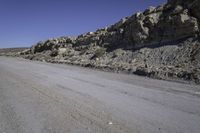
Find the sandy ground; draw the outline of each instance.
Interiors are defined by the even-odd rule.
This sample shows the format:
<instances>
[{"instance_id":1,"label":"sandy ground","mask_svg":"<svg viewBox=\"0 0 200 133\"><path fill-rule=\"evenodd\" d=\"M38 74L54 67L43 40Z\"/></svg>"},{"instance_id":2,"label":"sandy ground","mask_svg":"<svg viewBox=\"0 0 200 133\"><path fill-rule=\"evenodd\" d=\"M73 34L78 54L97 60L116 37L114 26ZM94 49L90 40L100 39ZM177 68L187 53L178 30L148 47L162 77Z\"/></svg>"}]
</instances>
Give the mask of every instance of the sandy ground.
<instances>
[{"instance_id":1,"label":"sandy ground","mask_svg":"<svg viewBox=\"0 0 200 133\"><path fill-rule=\"evenodd\" d=\"M156 80L130 75L109 73L72 66L52 64L30 61L22 59L4 57L0 57L0 133L199 133L200 129L200 86L176 83Z\"/></svg>"}]
</instances>

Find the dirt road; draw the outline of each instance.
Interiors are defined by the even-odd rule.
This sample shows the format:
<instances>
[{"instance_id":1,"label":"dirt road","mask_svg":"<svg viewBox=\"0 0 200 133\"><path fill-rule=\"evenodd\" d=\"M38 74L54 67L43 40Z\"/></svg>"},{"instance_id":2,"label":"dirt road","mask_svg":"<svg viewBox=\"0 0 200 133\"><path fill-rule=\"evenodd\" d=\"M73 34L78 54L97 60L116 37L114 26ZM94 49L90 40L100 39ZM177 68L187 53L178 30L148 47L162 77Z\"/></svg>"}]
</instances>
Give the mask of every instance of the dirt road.
<instances>
[{"instance_id":1,"label":"dirt road","mask_svg":"<svg viewBox=\"0 0 200 133\"><path fill-rule=\"evenodd\" d=\"M108 73L71 66L28 61L23 59L17 59L4 57L0 57L0 133L200 133L200 86L182 84L164 81L154 80L146 78L130 75Z\"/></svg>"}]
</instances>

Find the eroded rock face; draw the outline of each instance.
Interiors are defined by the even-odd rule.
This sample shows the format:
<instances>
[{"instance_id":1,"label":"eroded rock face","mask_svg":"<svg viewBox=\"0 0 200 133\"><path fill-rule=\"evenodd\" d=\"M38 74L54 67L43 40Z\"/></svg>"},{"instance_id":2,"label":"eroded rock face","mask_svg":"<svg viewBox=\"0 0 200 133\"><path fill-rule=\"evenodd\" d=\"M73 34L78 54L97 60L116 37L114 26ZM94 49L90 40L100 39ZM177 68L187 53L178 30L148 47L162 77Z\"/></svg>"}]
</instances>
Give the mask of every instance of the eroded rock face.
<instances>
[{"instance_id":1,"label":"eroded rock face","mask_svg":"<svg viewBox=\"0 0 200 133\"><path fill-rule=\"evenodd\" d=\"M200 19L200 13L199 15L200 9L200 1L198 0L168 0L168 4L172 5L170 6L181 5L185 8L189 9L190 12L192 16L198 18L196 19Z\"/></svg>"},{"instance_id":2,"label":"eroded rock face","mask_svg":"<svg viewBox=\"0 0 200 133\"><path fill-rule=\"evenodd\" d=\"M175 40L187 37L195 36L199 31L198 22L196 18L192 17L187 14L183 13L180 13L180 14L168 16L162 20L161 19L157 25L157 28L153 29L152 38L156 38L152 40L159 40L163 41L168 40Z\"/></svg>"},{"instance_id":3,"label":"eroded rock face","mask_svg":"<svg viewBox=\"0 0 200 133\"><path fill-rule=\"evenodd\" d=\"M68 43L73 44L76 46L87 45L101 46L109 48L112 50L119 48L133 49L133 50L138 48L151 45L157 43L168 41L176 40L189 37L194 36L199 34L199 23L200 17L199 12L200 8L199 4L200 0L168 0L168 3L164 5L156 7L151 7L142 13L137 13L133 16L122 19L117 23L109 27L103 28L105 29L100 29L95 32L90 32L83 34L79 36L73 40L69 38L60 38L47 40L46 42L41 42L34 46L33 46L31 51L34 53L38 52L42 52L44 50L51 50L55 48L60 47L59 45L64 43ZM57 45L56 47L53 45Z\"/></svg>"},{"instance_id":4,"label":"eroded rock face","mask_svg":"<svg viewBox=\"0 0 200 133\"><path fill-rule=\"evenodd\" d=\"M200 1L198 0L196 0L190 4L189 3L189 7L187 7L191 10L191 14L199 20L200 20Z\"/></svg>"},{"instance_id":5,"label":"eroded rock face","mask_svg":"<svg viewBox=\"0 0 200 133\"><path fill-rule=\"evenodd\" d=\"M55 38L40 42L33 46L32 46L30 50L24 52L25 58L27 58L51 62L60 62L89 67L92 67L112 70L117 72L120 71L124 71L128 72L156 78L167 79L175 78L187 80L191 80L198 83L200 82L200 41L199 37L200 11L200 0L169 0L166 4L156 7L151 7L143 12L139 12L129 17L124 18L115 24L98 30L94 32L90 32L80 35L76 38L66 37Z\"/></svg>"}]
</instances>

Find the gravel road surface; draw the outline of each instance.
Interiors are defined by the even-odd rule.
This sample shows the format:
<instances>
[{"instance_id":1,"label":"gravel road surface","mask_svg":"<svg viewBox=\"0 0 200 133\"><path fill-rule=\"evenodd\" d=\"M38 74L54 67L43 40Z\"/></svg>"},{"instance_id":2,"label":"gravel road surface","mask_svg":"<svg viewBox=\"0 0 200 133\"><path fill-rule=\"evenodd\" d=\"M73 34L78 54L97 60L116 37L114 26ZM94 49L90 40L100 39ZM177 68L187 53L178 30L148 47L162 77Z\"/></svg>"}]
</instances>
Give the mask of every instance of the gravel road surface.
<instances>
[{"instance_id":1,"label":"gravel road surface","mask_svg":"<svg viewBox=\"0 0 200 133\"><path fill-rule=\"evenodd\" d=\"M0 133L200 133L200 86L177 83L172 82L155 80L132 75L118 74L65 65L53 64L32 61L16 58L0 57Z\"/></svg>"}]
</instances>

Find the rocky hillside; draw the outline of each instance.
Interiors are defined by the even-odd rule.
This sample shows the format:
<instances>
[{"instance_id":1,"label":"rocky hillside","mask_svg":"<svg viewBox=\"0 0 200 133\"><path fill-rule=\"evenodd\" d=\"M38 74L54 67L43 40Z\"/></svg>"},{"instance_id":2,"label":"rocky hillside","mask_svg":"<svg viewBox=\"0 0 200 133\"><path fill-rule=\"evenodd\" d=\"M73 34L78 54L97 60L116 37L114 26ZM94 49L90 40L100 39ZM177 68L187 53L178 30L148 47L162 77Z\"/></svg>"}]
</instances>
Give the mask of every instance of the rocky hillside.
<instances>
[{"instance_id":1,"label":"rocky hillside","mask_svg":"<svg viewBox=\"0 0 200 133\"><path fill-rule=\"evenodd\" d=\"M151 7L143 12L138 12L132 16L121 19L118 23L105 28L99 29L94 32L90 32L80 35L75 38L67 37L55 38L40 42L28 49L20 53L24 58L49 62L73 64L88 67L92 67L106 70L110 70L118 72L121 71L155 78L171 80L185 80L200 83L200 39L199 35L200 27L200 0L168 0L167 4L156 7Z\"/></svg>"}]
</instances>

